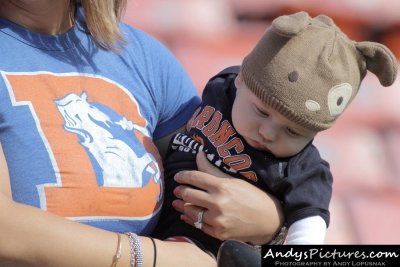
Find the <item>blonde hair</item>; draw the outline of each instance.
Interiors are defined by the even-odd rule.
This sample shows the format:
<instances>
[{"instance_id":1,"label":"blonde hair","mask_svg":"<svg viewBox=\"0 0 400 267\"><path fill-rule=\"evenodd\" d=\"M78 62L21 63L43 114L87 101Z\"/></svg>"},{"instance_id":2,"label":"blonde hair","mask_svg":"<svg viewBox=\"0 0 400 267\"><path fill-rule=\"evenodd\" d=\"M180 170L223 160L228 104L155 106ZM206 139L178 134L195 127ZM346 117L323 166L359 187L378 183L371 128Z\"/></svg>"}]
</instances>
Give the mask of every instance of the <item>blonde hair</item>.
<instances>
[{"instance_id":1,"label":"blonde hair","mask_svg":"<svg viewBox=\"0 0 400 267\"><path fill-rule=\"evenodd\" d=\"M87 27L98 46L106 50L117 52L120 45L125 43L125 41L122 36L118 25L121 19L127 4L127 0L71 0L71 4L76 8L76 3L81 2L84 11Z\"/></svg>"}]
</instances>

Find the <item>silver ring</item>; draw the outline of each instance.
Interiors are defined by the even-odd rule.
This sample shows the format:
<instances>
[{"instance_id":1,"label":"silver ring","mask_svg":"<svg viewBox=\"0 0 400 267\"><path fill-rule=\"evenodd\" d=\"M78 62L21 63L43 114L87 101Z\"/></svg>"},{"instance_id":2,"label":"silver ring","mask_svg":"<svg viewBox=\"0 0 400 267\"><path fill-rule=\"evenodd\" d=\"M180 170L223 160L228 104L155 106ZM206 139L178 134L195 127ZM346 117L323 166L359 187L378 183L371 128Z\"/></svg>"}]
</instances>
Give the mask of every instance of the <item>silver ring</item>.
<instances>
[{"instance_id":1,"label":"silver ring","mask_svg":"<svg viewBox=\"0 0 400 267\"><path fill-rule=\"evenodd\" d=\"M201 209L203 210L200 210L199 214L198 212L197 220L194 224L194 225L196 228L201 230L203 225L203 217L206 210L205 209Z\"/></svg>"}]
</instances>

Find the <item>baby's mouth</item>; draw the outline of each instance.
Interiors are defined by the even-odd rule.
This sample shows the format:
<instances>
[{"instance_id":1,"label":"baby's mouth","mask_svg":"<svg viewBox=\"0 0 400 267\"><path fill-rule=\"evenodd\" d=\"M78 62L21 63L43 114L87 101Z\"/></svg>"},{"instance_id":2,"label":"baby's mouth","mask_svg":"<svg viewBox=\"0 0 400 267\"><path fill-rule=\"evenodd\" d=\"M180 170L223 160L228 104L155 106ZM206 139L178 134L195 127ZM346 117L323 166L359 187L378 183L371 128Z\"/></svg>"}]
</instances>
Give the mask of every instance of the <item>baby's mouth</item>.
<instances>
[{"instance_id":1,"label":"baby's mouth","mask_svg":"<svg viewBox=\"0 0 400 267\"><path fill-rule=\"evenodd\" d=\"M247 138L246 140L249 145L259 150L270 152L270 150L265 144L255 140Z\"/></svg>"}]
</instances>

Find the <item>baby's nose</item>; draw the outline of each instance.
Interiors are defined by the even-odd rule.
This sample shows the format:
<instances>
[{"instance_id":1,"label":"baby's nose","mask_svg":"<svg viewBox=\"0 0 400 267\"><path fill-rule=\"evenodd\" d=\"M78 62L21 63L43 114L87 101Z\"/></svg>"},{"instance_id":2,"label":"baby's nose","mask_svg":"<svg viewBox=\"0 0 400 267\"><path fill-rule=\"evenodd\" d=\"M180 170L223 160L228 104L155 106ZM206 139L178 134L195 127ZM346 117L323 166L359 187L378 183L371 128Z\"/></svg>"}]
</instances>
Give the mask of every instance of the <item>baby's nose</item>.
<instances>
[{"instance_id":1,"label":"baby's nose","mask_svg":"<svg viewBox=\"0 0 400 267\"><path fill-rule=\"evenodd\" d=\"M259 131L260 136L265 140L263 141L271 142L275 141L277 136L278 130L275 126L270 123L265 123L260 126Z\"/></svg>"}]
</instances>

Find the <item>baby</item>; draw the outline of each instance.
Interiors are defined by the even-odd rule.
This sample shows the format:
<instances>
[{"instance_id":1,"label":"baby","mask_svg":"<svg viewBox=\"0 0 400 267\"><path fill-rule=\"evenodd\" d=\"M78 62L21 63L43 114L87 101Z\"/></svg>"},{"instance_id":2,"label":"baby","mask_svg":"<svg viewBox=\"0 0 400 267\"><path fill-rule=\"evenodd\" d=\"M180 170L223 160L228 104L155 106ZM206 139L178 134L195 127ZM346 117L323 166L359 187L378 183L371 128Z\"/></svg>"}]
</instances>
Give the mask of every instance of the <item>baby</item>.
<instances>
[{"instance_id":1,"label":"baby","mask_svg":"<svg viewBox=\"0 0 400 267\"><path fill-rule=\"evenodd\" d=\"M177 186L172 177L180 170L196 169L195 154L203 150L210 161L232 176L243 179L276 196L282 203L288 233L286 244L322 244L330 221L329 204L332 193L332 176L327 162L321 158L319 152L312 142L317 133L331 127L357 94L361 83L368 70L375 74L383 86L390 86L395 80L397 73L397 60L387 47L373 42L356 42L349 39L328 16L322 15L312 18L305 12L293 14L276 18L252 51L244 59L241 66L228 68L210 79L203 92L202 103L186 126L188 133L176 135L172 142L165 164L166 182L166 197L157 234L162 238L182 236L215 255L222 241L212 238L201 231L202 226L207 223L207 211L202 210L194 227L180 220L179 215L171 205L174 198L172 191Z\"/></svg>"}]
</instances>

